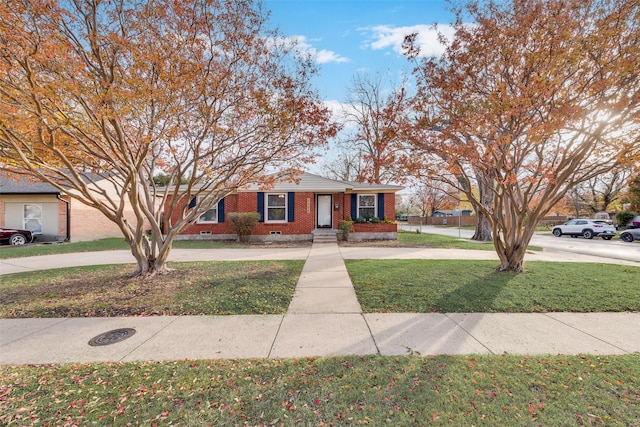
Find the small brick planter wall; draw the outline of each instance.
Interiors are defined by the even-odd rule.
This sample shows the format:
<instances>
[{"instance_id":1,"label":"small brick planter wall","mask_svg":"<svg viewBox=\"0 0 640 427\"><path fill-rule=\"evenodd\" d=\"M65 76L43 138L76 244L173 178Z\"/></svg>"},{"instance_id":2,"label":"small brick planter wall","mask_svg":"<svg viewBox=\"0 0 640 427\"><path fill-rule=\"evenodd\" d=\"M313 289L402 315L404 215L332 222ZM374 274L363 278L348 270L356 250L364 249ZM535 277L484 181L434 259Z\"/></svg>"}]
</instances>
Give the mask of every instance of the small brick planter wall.
<instances>
[{"instance_id":1,"label":"small brick planter wall","mask_svg":"<svg viewBox=\"0 0 640 427\"><path fill-rule=\"evenodd\" d=\"M397 224L393 223L354 223L352 226L352 230L349 237L349 241L374 240L397 240Z\"/></svg>"},{"instance_id":2,"label":"small brick planter wall","mask_svg":"<svg viewBox=\"0 0 640 427\"><path fill-rule=\"evenodd\" d=\"M397 232L397 224L393 223L352 223L353 232L366 232L368 233L373 232Z\"/></svg>"}]
</instances>

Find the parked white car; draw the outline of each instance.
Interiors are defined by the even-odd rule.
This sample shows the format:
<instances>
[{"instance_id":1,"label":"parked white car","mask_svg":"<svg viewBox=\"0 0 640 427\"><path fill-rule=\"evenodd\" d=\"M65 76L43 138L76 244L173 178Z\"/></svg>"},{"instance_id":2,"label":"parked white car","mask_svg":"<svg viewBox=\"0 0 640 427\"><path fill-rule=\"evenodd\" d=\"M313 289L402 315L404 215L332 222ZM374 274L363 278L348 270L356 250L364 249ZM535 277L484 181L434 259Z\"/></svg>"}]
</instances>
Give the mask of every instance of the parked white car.
<instances>
[{"instance_id":1,"label":"parked white car","mask_svg":"<svg viewBox=\"0 0 640 427\"><path fill-rule=\"evenodd\" d=\"M552 230L553 236L560 237L563 235L569 235L572 237L582 236L586 239L591 239L594 237L601 237L606 240L609 240L616 235L616 230L614 226L603 220L581 219L572 219L564 224L554 227Z\"/></svg>"}]
</instances>

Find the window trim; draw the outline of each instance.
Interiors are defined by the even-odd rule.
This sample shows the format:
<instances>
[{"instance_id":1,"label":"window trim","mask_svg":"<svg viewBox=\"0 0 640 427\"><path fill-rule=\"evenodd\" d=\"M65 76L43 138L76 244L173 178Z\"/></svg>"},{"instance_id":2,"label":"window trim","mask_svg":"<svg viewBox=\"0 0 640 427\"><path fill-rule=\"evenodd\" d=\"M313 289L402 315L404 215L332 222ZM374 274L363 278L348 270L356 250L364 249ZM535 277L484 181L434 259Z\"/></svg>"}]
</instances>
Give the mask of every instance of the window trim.
<instances>
[{"instance_id":1,"label":"window trim","mask_svg":"<svg viewBox=\"0 0 640 427\"><path fill-rule=\"evenodd\" d=\"M204 212L200 215L198 217L196 220L196 224L215 224L219 223L219 205L220 201L218 201L215 205L215 207L213 207ZM214 209L216 210L215 220L201 220L202 216L203 216L208 212ZM197 196L197 201L200 202L201 198L201 196Z\"/></svg>"},{"instance_id":2,"label":"window trim","mask_svg":"<svg viewBox=\"0 0 640 427\"><path fill-rule=\"evenodd\" d=\"M24 203L22 210L22 220L23 228L31 231L33 235L38 235L43 234L43 220L44 208L42 204L38 203ZM40 213L40 217L27 218L26 213L27 206L38 206ZM27 220L37 220L39 224L39 231L34 231L27 227Z\"/></svg>"},{"instance_id":3,"label":"window trim","mask_svg":"<svg viewBox=\"0 0 640 427\"><path fill-rule=\"evenodd\" d=\"M271 193L264 193L264 222L268 223L282 224L290 222L288 220L289 205L288 201L289 197L287 192L273 192ZM277 206L269 207L269 196L283 196L284 200L284 220L269 220L269 208L278 209L282 209L282 206Z\"/></svg>"},{"instance_id":4,"label":"window trim","mask_svg":"<svg viewBox=\"0 0 640 427\"><path fill-rule=\"evenodd\" d=\"M357 194L357 208L356 212L358 216L358 218L367 218L363 216L362 216L360 211L362 207L361 206L361 197L366 196L373 197L374 202L373 206L366 206L363 208L369 209L373 209L373 214L370 218L376 218L377 216L377 195L373 193L359 193L361 194Z\"/></svg>"}]
</instances>

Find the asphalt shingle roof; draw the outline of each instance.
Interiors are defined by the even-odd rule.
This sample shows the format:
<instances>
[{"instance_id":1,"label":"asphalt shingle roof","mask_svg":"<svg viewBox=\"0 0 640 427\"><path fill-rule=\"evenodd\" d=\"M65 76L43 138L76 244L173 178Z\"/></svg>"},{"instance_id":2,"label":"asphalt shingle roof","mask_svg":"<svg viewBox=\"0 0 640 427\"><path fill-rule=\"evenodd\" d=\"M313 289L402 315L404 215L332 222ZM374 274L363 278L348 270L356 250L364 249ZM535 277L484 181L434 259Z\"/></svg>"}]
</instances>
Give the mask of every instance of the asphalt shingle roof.
<instances>
[{"instance_id":1,"label":"asphalt shingle roof","mask_svg":"<svg viewBox=\"0 0 640 427\"><path fill-rule=\"evenodd\" d=\"M60 191L50 184L38 181L32 180L24 176L12 174L10 175L0 174L0 194L60 194Z\"/></svg>"}]
</instances>

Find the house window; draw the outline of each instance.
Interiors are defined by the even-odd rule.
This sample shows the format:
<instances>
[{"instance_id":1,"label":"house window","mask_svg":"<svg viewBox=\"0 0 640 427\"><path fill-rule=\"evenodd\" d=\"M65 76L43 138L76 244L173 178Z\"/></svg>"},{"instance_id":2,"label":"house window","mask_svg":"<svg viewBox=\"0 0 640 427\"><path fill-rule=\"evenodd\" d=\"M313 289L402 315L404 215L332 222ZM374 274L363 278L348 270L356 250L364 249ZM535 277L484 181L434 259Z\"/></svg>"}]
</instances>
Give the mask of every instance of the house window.
<instances>
[{"instance_id":1,"label":"house window","mask_svg":"<svg viewBox=\"0 0 640 427\"><path fill-rule=\"evenodd\" d=\"M214 207L206 211L206 212L199 216L196 222L199 223L218 223L218 206L217 203Z\"/></svg>"},{"instance_id":2,"label":"house window","mask_svg":"<svg viewBox=\"0 0 640 427\"><path fill-rule=\"evenodd\" d=\"M42 205L38 204L25 204L23 211L23 220L24 228L31 231L36 234L42 234Z\"/></svg>"},{"instance_id":3,"label":"house window","mask_svg":"<svg viewBox=\"0 0 640 427\"><path fill-rule=\"evenodd\" d=\"M370 219L376 216L376 194L358 194L358 218Z\"/></svg>"},{"instance_id":4,"label":"house window","mask_svg":"<svg viewBox=\"0 0 640 427\"><path fill-rule=\"evenodd\" d=\"M287 218L287 193L279 193L277 194L267 194L266 213L266 222L286 222Z\"/></svg>"}]
</instances>

